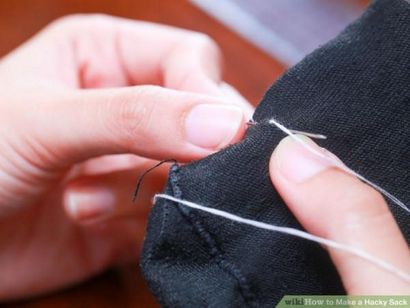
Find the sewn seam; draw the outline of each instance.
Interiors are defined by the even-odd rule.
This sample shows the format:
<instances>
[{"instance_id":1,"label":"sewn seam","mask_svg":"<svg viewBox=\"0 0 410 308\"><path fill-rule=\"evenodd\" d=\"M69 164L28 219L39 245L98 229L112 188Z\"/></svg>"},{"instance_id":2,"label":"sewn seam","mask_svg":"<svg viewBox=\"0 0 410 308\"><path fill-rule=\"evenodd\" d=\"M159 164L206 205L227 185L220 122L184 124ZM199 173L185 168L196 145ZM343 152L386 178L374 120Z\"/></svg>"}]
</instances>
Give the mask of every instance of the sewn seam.
<instances>
[{"instance_id":1,"label":"sewn seam","mask_svg":"<svg viewBox=\"0 0 410 308\"><path fill-rule=\"evenodd\" d=\"M246 278L242 273L238 267L228 261L224 258L223 253L217 245L216 241L212 235L208 232L204 226L192 213L189 209L178 204L177 207L180 212L191 224L200 237L207 245L210 248L209 253L216 262L220 268L232 276L237 282L239 286L239 290L246 305L251 306L251 307L256 306L254 302L255 301L255 297ZM171 168L169 180L174 196L179 199L182 199L182 191L179 186L178 182L179 180L178 176L179 166L175 163Z\"/></svg>"}]
</instances>

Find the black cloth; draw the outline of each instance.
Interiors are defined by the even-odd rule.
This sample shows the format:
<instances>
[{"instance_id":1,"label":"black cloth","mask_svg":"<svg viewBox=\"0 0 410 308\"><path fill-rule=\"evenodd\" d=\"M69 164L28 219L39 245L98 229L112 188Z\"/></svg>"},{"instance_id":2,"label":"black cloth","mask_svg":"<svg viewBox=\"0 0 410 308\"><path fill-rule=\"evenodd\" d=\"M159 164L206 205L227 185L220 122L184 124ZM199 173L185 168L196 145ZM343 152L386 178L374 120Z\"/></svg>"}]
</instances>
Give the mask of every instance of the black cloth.
<instances>
[{"instance_id":1,"label":"black cloth","mask_svg":"<svg viewBox=\"0 0 410 308\"><path fill-rule=\"evenodd\" d=\"M372 4L364 15L345 30L336 38L314 52L290 70L269 89L255 113L254 120L260 124L249 127L244 140L202 160L183 166L174 165L170 171L166 194L268 223L302 229L273 187L268 174L268 162L273 149L285 135L278 129L265 123L272 117L289 128L325 134L329 138L319 143L341 158L350 167L410 204L410 6L405 0L379 0ZM258 229L229 221L164 200L159 199L152 209L141 261L144 274L152 291L164 307L271 307L286 294L341 294L345 292L339 277L325 250L315 243L285 235ZM396 205L389 204L408 242L410 216Z\"/></svg>"}]
</instances>

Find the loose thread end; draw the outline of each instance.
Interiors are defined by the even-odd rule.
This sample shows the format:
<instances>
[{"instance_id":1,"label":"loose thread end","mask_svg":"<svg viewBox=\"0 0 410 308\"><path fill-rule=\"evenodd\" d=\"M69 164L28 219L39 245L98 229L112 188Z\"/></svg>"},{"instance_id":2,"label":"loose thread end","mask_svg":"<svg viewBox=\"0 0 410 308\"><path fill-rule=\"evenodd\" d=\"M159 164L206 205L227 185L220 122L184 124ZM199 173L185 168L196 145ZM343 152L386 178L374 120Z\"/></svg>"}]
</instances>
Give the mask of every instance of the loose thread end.
<instances>
[{"instance_id":1,"label":"loose thread end","mask_svg":"<svg viewBox=\"0 0 410 308\"><path fill-rule=\"evenodd\" d=\"M174 159L165 159L167 160L163 160L158 163L145 171L141 174L137 181L136 187L134 191L132 199L132 203L135 203L137 199L140 188L144 179L146 175L155 169L159 167L165 163L171 163L171 162L176 164L178 160ZM155 194L154 199L155 201L156 196Z\"/></svg>"}]
</instances>

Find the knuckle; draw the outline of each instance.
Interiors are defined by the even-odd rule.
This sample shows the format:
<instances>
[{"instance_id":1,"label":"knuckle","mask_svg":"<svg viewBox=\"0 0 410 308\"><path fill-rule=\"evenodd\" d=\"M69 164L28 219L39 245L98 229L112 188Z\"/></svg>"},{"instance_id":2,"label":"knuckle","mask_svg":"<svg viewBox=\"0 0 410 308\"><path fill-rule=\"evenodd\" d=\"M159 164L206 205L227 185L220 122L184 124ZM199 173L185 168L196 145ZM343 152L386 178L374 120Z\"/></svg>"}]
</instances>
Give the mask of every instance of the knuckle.
<instances>
[{"instance_id":1,"label":"knuckle","mask_svg":"<svg viewBox=\"0 0 410 308\"><path fill-rule=\"evenodd\" d=\"M204 33L197 32L192 34L192 40L197 43L201 45L208 46L212 46L216 45L216 42L208 35Z\"/></svg>"},{"instance_id":2,"label":"knuckle","mask_svg":"<svg viewBox=\"0 0 410 308\"><path fill-rule=\"evenodd\" d=\"M82 18L81 22L83 26L87 26L87 27L95 29L95 28L99 29L100 28L104 29L108 26L112 26L111 25L114 20L114 17L105 14L99 13L96 13L92 14L88 14L82 15Z\"/></svg>"},{"instance_id":3,"label":"knuckle","mask_svg":"<svg viewBox=\"0 0 410 308\"><path fill-rule=\"evenodd\" d=\"M84 15L82 14L70 14L72 15L68 15L58 18L48 25L48 30L55 31L60 31L68 29L70 29L79 22L82 22Z\"/></svg>"},{"instance_id":4,"label":"knuckle","mask_svg":"<svg viewBox=\"0 0 410 308\"><path fill-rule=\"evenodd\" d=\"M111 115L111 123L110 127L115 131L119 131L118 141L129 149L132 149L136 141L138 136L145 135L151 124L154 113L156 86L139 86L116 97L115 100L108 103L108 111Z\"/></svg>"},{"instance_id":5,"label":"knuckle","mask_svg":"<svg viewBox=\"0 0 410 308\"><path fill-rule=\"evenodd\" d=\"M206 49L207 51L211 51L216 53L218 54L220 53L220 49L218 45L214 39L208 35L203 33L194 33L192 36L192 42L202 48Z\"/></svg>"},{"instance_id":6,"label":"knuckle","mask_svg":"<svg viewBox=\"0 0 410 308\"><path fill-rule=\"evenodd\" d=\"M79 13L77 14L72 14L61 17L55 20L48 25L47 30L57 32L64 32L71 31L80 30L84 31L91 27L97 27L101 25L106 24L113 18L109 16L104 14L95 13L97 14L83 14Z\"/></svg>"}]
</instances>

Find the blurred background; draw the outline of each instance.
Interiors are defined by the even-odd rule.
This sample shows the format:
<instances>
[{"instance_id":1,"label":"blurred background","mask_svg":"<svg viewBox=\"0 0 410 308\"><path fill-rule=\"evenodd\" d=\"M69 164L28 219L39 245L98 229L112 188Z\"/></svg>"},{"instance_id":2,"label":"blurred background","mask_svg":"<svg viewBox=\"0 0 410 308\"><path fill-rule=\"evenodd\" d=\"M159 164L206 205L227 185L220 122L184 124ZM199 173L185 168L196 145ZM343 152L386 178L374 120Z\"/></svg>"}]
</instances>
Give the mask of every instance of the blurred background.
<instances>
[{"instance_id":1,"label":"blurred background","mask_svg":"<svg viewBox=\"0 0 410 308\"><path fill-rule=\"evenodd\" d=\"M289 67L295 64L310 52L333 37L364 11L369 0L203 0L36 0L0 0L0 58L29 38L54 19L65 15L79 13L101 13L177 26L206 33L216 40L222 50L225 60L224 79L234 86L251 102L256 105L272 82L276 79ZM136 260L135 264L124 265L111 270L81 285L58 293L27 301L5 305L5 307L158 307L145 284Z\"/></svg>"},{"instance_id":2,"label":"blurred background","mask_svg":"<svg viewBox=\"0 0 410 308\"><path fill-rule=\"evenodd\" d=\"M244 0L193 0L192 2L259 47L286 66L293 65L300 61L304 56L332 38L338 33L349 23L357 18L367 5L369 1L345 0L340 1L324 0L256 0L252 1Z\"/></svg>"},{"instance_id":3,"label":"blurred background","mask_svg":"<svg viewBox=\"0 0 410 308\"><path fill-rule=\"evenodd\" d=\"M162 23L190 29L206 33L214 38L220 45L225 56L225 79L239 89L252 103L256 104L268 86L288 67L296 63L307 54L333 37L349 23L361 14L368 4L369 0L206 0L55 0L1 0L0 5L0 56L4 55L33 35L51 21L61 16L78 13L103 13L130 18Z\"/></svg>"}]
</instances>

